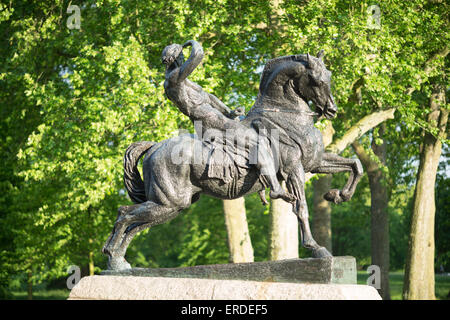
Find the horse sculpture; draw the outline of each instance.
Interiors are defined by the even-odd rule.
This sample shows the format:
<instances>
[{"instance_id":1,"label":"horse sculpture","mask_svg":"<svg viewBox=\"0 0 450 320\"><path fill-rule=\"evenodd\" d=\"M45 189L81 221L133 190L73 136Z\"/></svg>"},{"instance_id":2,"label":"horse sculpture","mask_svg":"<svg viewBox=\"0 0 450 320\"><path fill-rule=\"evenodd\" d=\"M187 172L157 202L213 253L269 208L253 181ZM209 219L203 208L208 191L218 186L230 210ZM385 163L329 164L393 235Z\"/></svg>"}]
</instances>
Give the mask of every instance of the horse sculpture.
<instances>
[{"instance_id":1,"label":"horse sculpture","mask_svg":"<svg viewBox=\"0 0 450 320\"><path fill-rule=\"evenodd\" d=\"M317 244L312 235L308 220L308 211L305 194L305 173L325 173L350 172L348 181L342 190L332 189L324 195L324 199L337 203L350 200L363 171L359 160L343 158L335 154L325 152L321 133L314 125L314 116L324 116L330 119L336 116L337 108L331 93L331 72L324 66L322 50L316 57L305 54L286 56L270 60L265 66L261 79L258 96L255 103L245 118L240 121L241 126L253 134L265 134L270 131L277 131L276 140L270 137L271 149L278 164L277 179L285 181L288 192L295 196L293 211L299 222L302 246L312 251L312 257L332 256L325 248ZM185 134L158 143L145 141L133 143L127 150L124 157L124 180L126 188L135 205L121 206L113 229L103 249L103 253L109 257L108 269L115 270L132 268L124 257L128 246L133 237L143 229L164 223L174 218L183 210L199 199L201 193L222 199L233 199L257 192L263 193L267 185L256 168L248 163L251 152L250 148L242 149L248 154L240 155L238 151L229 162L222 151L222 163L212 156L213 144L193 134ZM215 178L208 174L214 164L218 166L238 166L227 179ZM143 180L137 168L139 160L143 155ZM234 141L242 137L242 132L234 132ZM311 111L308 101L315 104L315 112ZM200 162L198 158L210 160Z\"/></svg>"}]
</instances>

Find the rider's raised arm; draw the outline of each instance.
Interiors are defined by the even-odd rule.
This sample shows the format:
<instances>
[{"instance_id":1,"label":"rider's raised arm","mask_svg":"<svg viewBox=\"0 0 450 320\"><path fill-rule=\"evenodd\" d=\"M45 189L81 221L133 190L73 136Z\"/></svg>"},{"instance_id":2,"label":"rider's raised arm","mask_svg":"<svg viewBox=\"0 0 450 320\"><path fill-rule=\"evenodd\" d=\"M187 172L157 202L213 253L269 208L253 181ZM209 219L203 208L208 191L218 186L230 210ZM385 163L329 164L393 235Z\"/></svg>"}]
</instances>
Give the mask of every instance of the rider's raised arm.
<instances>
[{"instance_id":1,"label":"rider's raised arm","mask_svg":"<svg viewBox=\"0 0 450 320\"><path fill-rule=\"evenodd\" d=\"M194 70L200 63L203 59L204 55L203 49L199 43L194 40L189 40L182 46L185 47L191 45L192 47L191 53L188 59L183 64L180 68L180 70L178 76L178 81L182 81L186 79Z\"/></svg>"}]
</instances>

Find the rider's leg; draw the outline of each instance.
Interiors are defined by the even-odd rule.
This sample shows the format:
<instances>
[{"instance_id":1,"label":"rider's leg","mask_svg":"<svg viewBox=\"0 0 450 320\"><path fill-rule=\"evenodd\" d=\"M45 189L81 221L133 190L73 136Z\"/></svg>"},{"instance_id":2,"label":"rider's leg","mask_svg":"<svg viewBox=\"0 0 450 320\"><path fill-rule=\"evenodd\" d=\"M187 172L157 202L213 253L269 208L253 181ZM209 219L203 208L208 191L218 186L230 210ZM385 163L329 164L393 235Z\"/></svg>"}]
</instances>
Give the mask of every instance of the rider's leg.
<instances>
[{"instance_id":1,"label":"rider's leg","mask_svg":"<svg viewBox=\"0 0 450 320\"><path fill-rule=\"evenodd\" d=\"M297 198L283 189L278 181L277 174L278 168L275 164L274 158L268 140L262 127L257 136L250 133L250 137L244 137L244 139L249 138L249 142L250 146L257 146L257 155L256 166L267 183L271 190L270 197L274 199L280 198L289 202L294 202ZM215 129L225 133L226 130L234 130L237 137L241 137L239 132L247 132L247 128L241 127L240 123L228 118L215 109L210 105L205 103L194 107L191 112L191 121L202 121L202 137L207 129Z\"/></svg>"},{"instance_id":2,"label":"rider's leg","mask_svg":"<svg viewBox=\"0 0 450 320\"><path fill-rule=\"evenodd\" d=\"M267 137L260 134L258 138L258 144L257 167L261 174L266 181L270 188L270 196L272 199L276 199L280 198L288 202L296 202L296 197L283 189L279 182L277 177L278 167L275 162L275 158L269 145L269 141Z\"/></svg>"}]
</instances>

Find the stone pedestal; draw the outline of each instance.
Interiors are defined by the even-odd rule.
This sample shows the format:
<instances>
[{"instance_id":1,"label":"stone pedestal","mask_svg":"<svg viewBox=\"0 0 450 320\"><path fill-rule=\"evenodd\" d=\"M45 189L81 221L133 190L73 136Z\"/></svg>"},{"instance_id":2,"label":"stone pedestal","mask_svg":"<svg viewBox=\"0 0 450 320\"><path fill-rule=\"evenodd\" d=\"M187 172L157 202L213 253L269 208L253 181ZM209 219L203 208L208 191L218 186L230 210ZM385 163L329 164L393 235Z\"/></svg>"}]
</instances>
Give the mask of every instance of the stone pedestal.
<instances>
[{"instance_id":1,"label":"stone pedestal","mask_svg":"<svg viewBox=\"0 0 450 320\"><path fill-rule=\"evenodd\" d=\"M305 283L326 284L356 284L357 280L356 261L354 257L346 256L341 257L313 258L301 259L288 259L284 260L244 263L204 265L190 267L168 268L133 268L128 270L118 271L103 271L101 275L148 277L191 278L223 280L245 280L271 282Z\"/></svg>"},{"instance_id":2,"label":"stone pedestal","mask_svg":"<svg viewBox=\"0 0 450 320\"><path fill-rule=\"evenodd\" d=\"M365 300L382 299L373 287L356 284L356 260L352 257L331 257L320 259L293 259L277 261L200 266L180 268L169 268L149 269L137 268L121 271L104 271L102 275L83 278L71 291L69 299L146 300L356 300Z\"/></svg>"},{"instance_id":3,"label":"stone pedestal","mask_svg":"<svg viewBox=\"0 0 450 320\"><path fill-rule=\"evenodd\" d=\"M99 300L376 300L382 299L373 287L365 285L329 284L284 283L274 282L265 282L234 280L219 280L184 278L145 277L123 276L89 276L82 279L72 290L69 297L70 300L80 300L84 299Z\"/></svg>"}]
</instances>

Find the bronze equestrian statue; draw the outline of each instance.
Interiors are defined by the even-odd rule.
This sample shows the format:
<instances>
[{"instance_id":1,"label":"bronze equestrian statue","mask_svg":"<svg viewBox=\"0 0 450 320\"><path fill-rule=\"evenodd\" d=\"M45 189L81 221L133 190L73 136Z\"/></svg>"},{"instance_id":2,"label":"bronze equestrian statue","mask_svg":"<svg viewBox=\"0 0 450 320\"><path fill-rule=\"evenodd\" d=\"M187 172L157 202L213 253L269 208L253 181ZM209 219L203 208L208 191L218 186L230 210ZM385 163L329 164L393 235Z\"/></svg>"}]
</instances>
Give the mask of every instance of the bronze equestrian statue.
<instances>
[{"instance_id":1,"label":"bronze equestrian statue","mask_svg":"<svg viewBox=\"0 0 450 320\"><path fill-rule=\"evenodd\" d=\"M268 61L263 70L257 100L247 115L243 117L242 109L231 110L215 96L202 90L200 86L187 78L200 63L203 57L203 51L199 43L191 39L183 45L173 44L166 47L162 55L162 61L166 66L166 78L164 86L167 97L186 115L194 122L196 134L186 134L159 142L141 141L128 146L124 158L124 182L129 195L135 205L121 206L113 229L102 251L109 257L108 269L119 270L132 268L124 257L130 241L140 230L172 220L183 210L199 199L201 193L222 199L233 199L257 192L265 203L265 189L270 188L270 198L280 198L293 203L294 212L298 218L303 246L312 251L312 257L332 256L325 248L318 245L312 236L308 220L308 211L305 194L305 173L324 173L351 172L348 181L342 190L331 189L323 198L336 203L350 200L363 173L360 161L325 152L321 133L314 125L314 116L324 116L329 119L336 117L337 109L331 90L331 72L324 66L322 50L316 57L303 54L281 57ZM191 53L186 62L181 49L191 45ZM136 167L143 156L143 180ZM286 181L287 191L280 187L279 179ZM308 101L315 103L315 113L309 108Z\"/></svg>"}]
</instances>

